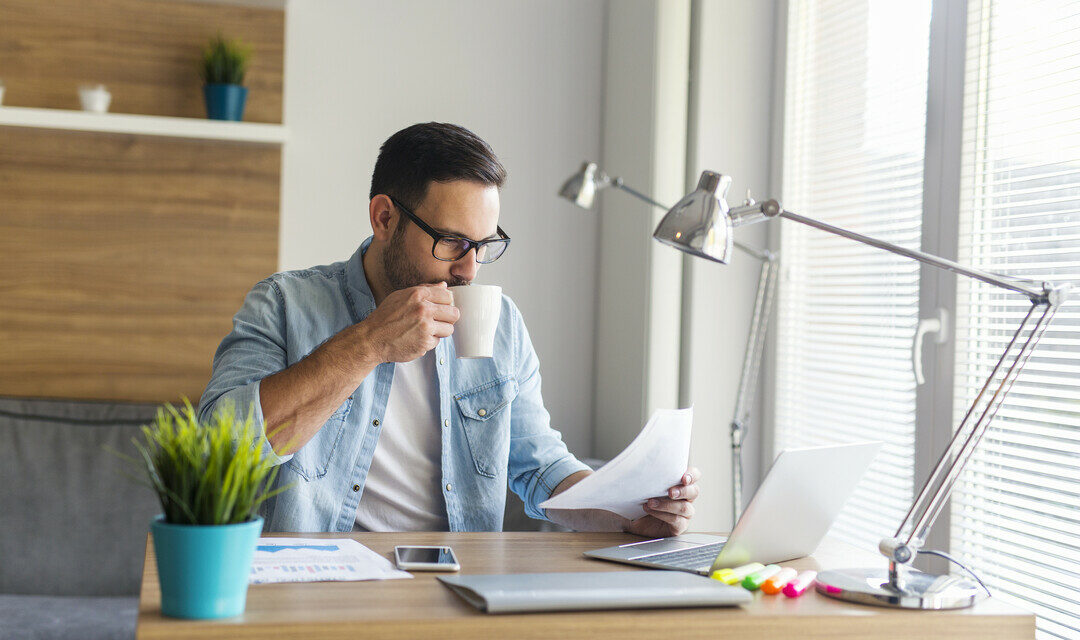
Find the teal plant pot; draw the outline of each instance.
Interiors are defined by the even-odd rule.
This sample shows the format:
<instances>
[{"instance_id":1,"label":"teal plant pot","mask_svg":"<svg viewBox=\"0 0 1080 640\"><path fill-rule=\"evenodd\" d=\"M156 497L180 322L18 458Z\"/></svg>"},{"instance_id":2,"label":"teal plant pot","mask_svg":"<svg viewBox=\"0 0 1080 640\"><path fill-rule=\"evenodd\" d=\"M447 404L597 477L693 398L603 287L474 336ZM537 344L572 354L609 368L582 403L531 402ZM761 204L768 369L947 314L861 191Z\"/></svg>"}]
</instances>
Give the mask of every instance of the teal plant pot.
<instances>
[{"instance_id":1,"label":"teal plant pot","mask_svg":"<svg viewBox=\"0 0 1080 640\"><path fill-rule=\"evenodd\" d=\"M179 525L166 523L163 516L158 516L151 524L161 592L161 606L163 615L177 618L198 619L226 618L242 614L245 608L249 576L257 543L263 527L263 518L240 524L207 526L199 525Z\"/></svg>"},{"instance_id":2,"label":"teal plant pot","mask_svg":"<svg viewBox=\"0 0 1080 640\"><path fill-rule=\"evenodd\" d=\"M208 119L242 121L247 93L247 88L240 85L212 83L204 85L203 90Z\"/></svg>"}]
</instances>

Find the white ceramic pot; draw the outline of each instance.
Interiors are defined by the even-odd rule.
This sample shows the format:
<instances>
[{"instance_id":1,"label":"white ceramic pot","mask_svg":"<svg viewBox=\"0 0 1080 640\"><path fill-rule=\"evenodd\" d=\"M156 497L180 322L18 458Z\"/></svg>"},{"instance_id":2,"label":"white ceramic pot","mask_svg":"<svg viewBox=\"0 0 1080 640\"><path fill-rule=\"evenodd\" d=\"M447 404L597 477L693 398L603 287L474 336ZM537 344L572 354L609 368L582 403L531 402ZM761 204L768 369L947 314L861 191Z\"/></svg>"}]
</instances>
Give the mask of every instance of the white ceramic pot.
<instances>
[{"instance_id":1,"label":"white ceramic pot","mask_svg":"<svg viewBox=\"0 0 1080 640\"><path fill-rule=\"evenodd\" d=\"M83 110L96 113L107 113L111 99L111 95L104 85L99 84L97 85L81 85L79 88L79 97Z\"/></svg>"}]
</instances>

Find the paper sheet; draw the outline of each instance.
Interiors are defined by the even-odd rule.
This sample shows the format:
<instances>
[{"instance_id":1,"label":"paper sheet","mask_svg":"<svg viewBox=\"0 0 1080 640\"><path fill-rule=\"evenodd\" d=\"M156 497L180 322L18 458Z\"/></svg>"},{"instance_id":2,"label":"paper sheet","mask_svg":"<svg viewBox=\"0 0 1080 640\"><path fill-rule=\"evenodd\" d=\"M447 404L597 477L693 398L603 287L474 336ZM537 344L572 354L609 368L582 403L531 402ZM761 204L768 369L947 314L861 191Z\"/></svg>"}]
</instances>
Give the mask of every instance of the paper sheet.
<instances>
[{"instance_id":1,"label":"paper sheet","mask_svg":"<svg viewBox=\"0 0 1080 640\"><path fill-rule=\"evenodd\" d=\"M258 584L283 582L348 581L383 579L412 578L410 574L396 569L388 560L353 539L297 538L265 537L259 539L248 584Z\"/></svg>"},{"instance_id":2,"label":"paper sheet","mask_svg":"<svg viewBox=\"0 0 1080 640\"><path fill-rule=\"evenodd\" d=\"M593 474L554 497L540 504L543 509L604 509L633 520L645 515L642 505L649 498L667 495L668 488L679 484L688 466L693 408L678 410L659 410L655 412L635 439L627 448Z\"/></svg>"}]
</instances>

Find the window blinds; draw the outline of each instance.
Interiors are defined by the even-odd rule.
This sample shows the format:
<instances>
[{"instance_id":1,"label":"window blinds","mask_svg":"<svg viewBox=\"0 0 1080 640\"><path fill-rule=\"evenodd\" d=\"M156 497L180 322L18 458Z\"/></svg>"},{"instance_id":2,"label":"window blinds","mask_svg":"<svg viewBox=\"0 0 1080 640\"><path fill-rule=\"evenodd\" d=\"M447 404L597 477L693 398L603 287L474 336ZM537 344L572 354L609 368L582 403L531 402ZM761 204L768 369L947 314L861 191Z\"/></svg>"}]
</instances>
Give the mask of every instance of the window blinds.
<instances>
[{"instance_id":1,"label":"window blinds","mask_svg":"<svg viewBox=\"0 0 1080 640\"><path fill-rule=\"evenodd\" d=\"M896 529L912 500L916 394L910 353L919 307L919 270L916 262L785 220L781 233L782 276L777 307L776 449L851 441L882 440L886 444L831 532L835 536L871 548ZM891 3L850 0L791 0L789 10L784 132L783 203L789 210L908 247L920 246L930 9L930 0Z\"/></svg>"},{"instance_id":2,"label":"window blinds","mask_svg":"<svg viewBox=\"0 0 1080 640\"><path fill-rule=\"evenodd\" d=\"M1080 2L1060 0L974 0L969 2L964 104L960 215L960 261L989 270L1032 279L1074 283L1074 300L1060 309L953 493L951 547L996 593L1038 614L1039 635L1044 638L1080 638L1080 305L1075 300L1080 292L1080 74ZM954 405L958 413L966 408L1029 306L1025 298L961 278L958 290L956 367Z\"/></svg>"}]
</instances>

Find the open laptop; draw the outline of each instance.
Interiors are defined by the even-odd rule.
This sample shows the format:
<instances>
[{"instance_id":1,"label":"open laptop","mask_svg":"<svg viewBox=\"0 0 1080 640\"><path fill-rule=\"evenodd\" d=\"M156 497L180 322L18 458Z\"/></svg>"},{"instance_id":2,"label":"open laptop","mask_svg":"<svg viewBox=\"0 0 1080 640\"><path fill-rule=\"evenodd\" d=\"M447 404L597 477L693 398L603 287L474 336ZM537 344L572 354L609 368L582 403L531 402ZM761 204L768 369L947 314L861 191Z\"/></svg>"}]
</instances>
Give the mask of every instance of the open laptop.
<instances>
[{"instance_id":1,"label":"open laptop","mask_svg":"<svg viewBox=\"0 0 1080 640\"><path fill-rule=\"evenodd\" d=\"M809 555L815 550L881 446L879 442L783 450L779 455L728 538L706 534L690 534L655 540L649 540L584 552L587 557L655 568L683 571L705 575L722 568L740 566L749 562L776 563Z\"/></svg>"}]
</instances>

